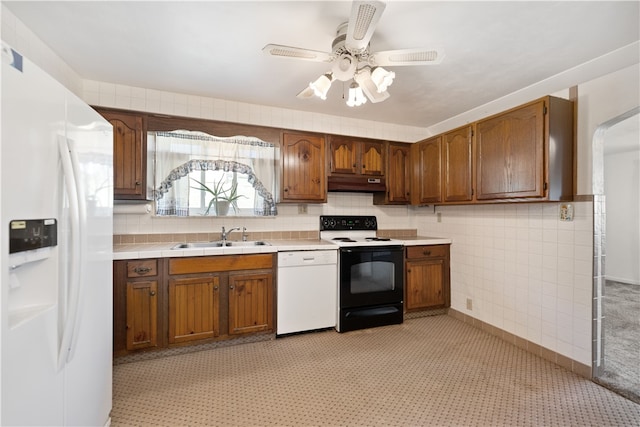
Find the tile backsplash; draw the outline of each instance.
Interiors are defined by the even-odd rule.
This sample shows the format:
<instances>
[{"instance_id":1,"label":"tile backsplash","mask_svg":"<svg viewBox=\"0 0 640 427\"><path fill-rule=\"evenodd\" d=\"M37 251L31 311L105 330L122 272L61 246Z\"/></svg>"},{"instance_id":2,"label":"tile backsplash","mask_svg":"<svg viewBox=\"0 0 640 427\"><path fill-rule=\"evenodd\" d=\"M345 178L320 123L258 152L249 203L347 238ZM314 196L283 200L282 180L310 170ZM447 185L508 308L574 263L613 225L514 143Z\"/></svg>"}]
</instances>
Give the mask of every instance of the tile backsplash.
<instances>
[{"instance_id":1,"label":"tile backsplash","mask_svg":"<svg viewBox=\"0 0 640 427\"><path fill-rule=\"evenodd\" d=\"M452 238L451 255L451 308L589 366L592 362L591 343L593 264L593 202L574 202L574 221L560 221L560 203L546 203L437 207L436 212L415 217L418 234Z\"/></svg>"},{"instance_id":2,"label":"tile backsplash","mask_svg":"<svg viewBox=\"0 0 640 427\"><path fill-rule=\"evenodd\" d=\"M369 193L336 193L330 192L328 196L328 202L323 204L307 204L307 214L298 214L298 204L278 204L278 217L191 217L187 218L175 217L157 217L150 214L119 214L114 216L114 235L139 234L198 233L218 233L222 226L227 228L236 227L246 227L248 232L285 232L293 230L302 231L319 231L319 215L376 215L379 229L408 229L413 228L414 212L428 208L416 208L408 206L383 206L373 205L373 195Z\"/></svg>"}]
</instances>

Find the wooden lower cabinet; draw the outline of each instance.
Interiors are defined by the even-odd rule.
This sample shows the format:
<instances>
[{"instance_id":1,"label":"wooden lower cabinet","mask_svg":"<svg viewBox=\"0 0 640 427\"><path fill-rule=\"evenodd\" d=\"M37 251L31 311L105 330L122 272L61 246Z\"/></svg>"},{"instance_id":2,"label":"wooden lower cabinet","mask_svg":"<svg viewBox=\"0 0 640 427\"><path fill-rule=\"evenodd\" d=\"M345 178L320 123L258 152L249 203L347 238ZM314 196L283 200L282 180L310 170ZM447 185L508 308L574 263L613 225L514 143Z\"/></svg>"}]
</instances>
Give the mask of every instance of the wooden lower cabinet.
<instances>
[{"instance_id":1,"label":"wooden lower cabinet","mask_svg":"<svg viewBox=\"0 0 640 427\"><path fill-rule=\"evenodd\" d=\"M146 260L119 260L114 262L114 357L142 350L151 350L234 338L254 333L270 333L275 330L273 269L274 254L259 254L166 258Z\"/></svg>"},{"instance_id":2,"label":"wooden lower cabinet","mask_svg":"<svg viewBox=\"0 0 640 427\"><path fill-rule=\"evenodd\" d=\"M144 281L130 281L126 283L126 350L132 350L157 346L158 319L158 300L157 296L158 290L158 280L146 280Z\"/></svg>"},{"instance_id":3,"label":"wooden lower cabinet","mask_svg":"<svg viewBox=\"0 0 640 427\"><path fill-rule=\"evenodd\" d=\"M229 334L234 335L273 330L273 284L272 273L231 273L229 277Z\"/></svg>"},{"instance_id":4,"label":"wooden lower cabinet","mask_svg":"<svg viewBox=\"0 0 640 427\"><path fill-rule=\"evenodd\" d=\"M169 297L168 301L169 307L168 317L169 323L169 332L168 339L169 343L178 343L216 337L219 335L219 287L220 279L217 275L191 278L169 279Z\"/></svg>"},{"instance_id":5,"label":"wooden lower cabinet","mask_svg":"<svg viewBox=\"0 0 640 427\"><path fill-rule=\"evenodd\" d=\"M405 248L405 266L406 270L405 293L405 311L409 312L450 307L449 245L434 245L432 246L409 246Z\"/></svg>"}]
</instances>

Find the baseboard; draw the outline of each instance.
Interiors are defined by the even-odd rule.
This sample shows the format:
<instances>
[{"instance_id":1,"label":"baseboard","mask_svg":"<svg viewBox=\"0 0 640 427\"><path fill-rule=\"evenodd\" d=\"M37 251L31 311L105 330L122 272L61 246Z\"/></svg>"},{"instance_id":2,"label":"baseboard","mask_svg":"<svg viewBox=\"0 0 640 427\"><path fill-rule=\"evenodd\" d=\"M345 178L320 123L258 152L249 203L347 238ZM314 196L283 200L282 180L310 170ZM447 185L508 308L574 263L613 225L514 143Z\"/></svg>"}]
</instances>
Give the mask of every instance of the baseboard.
<instances>
[{"instance_id":1,"label":"baseboard","mask_svg":"<svg viewBox=\"0 0 640 427\"><path fill-rule=\"evenodd\" d=\"M489 333L528 352L533 354L571 371L587 379L592 379L592 371L591 366L586 365L520 337L458 311L450 307L447 314L465 323Z\"/></svg>"}]
</instances>

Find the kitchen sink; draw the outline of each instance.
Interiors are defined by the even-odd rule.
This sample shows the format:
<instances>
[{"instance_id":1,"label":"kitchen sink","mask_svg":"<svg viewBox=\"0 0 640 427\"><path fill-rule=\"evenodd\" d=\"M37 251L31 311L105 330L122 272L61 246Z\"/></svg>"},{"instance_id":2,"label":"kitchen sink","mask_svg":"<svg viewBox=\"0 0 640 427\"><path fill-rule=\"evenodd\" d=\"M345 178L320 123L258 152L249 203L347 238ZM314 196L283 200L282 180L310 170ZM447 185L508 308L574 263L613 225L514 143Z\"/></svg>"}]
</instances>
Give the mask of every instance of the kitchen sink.
<instances>
[{"instance_id":1,"label":"kitchen sink","mask_svg":"<svg viewBox=\"0 0 640 427\"><path fill-rule=\"evenodd\" d=\"M269 246L270 244L264 241L225 241L227 242L219 241L213 241L211 242L198 242L182 243L174 245L171 249L174 250L184 249L199 248L213 248L226 246L227 247L240 247L263 246Z\"/></svg>"},{"instance_id":2,"label":"kitchen sink","mask_svg":"<svg viewBox=\"0 0 640 427\"><path fill-rule=\"evenodd\" d=\"M226 246L237 246L241 247L254 246L270 246L270 243L263 241L227 241L225 245Z\"/></svg>"}]
</instances>

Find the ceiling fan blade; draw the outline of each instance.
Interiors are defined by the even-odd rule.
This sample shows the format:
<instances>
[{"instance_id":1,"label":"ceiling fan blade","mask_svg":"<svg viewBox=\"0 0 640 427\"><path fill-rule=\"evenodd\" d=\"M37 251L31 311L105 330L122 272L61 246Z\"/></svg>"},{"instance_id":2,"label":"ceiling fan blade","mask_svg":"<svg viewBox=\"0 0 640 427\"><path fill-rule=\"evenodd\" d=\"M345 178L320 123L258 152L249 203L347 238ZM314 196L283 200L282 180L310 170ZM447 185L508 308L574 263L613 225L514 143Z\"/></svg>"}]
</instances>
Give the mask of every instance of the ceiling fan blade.
<instances>
[{"instance_id":1,"label":"ceiling fan blade","mask_svg":"<svg viewBox=\"0 0 640 427\"><path fill-rule=\"evenodd\" d=\"M441 63L445 56L442 49L434 49L416 48L414 49L404 49L375 52L370 55L368 60L371 66L399 66L422 65L433 65Z\"/></svg>"},{"instance_id":2,"label":"ceiling fan blade","mask_svg":"<svg viewBox=\"0 0 640 427\"><path fill-rule=\"evenodd\" d=\"M297 98L302 99L306 99L310 98L314 96L314 90L309 86L307 86L307 87L297 94Z\"/></svg>"},{"instance_id":3,"label":"ceiling fan blade","mask_svg":"<svg viewBox=\"0 0 640 427\"><path fill-rule=\"evenodd\" d=\"M352 53L357 53L362 52L367 49L368 45L383 12L386 6L382 1L354 1L352 7L351 14L349 19L345 43L347 49Z\"/></svg>"},{"instance_id":4,"label":"ceiling fan blade","mask_svg":"<svg viewBox=\"0 0 640 427\"><path fill-rule=\"evenodd\" d=\"M306 49L274 44L267 44L262 50L265 54L276 57L299 59L316 62L330 62L334 60L334 55L330 53Z\"/></svg>"}]
</instances>

